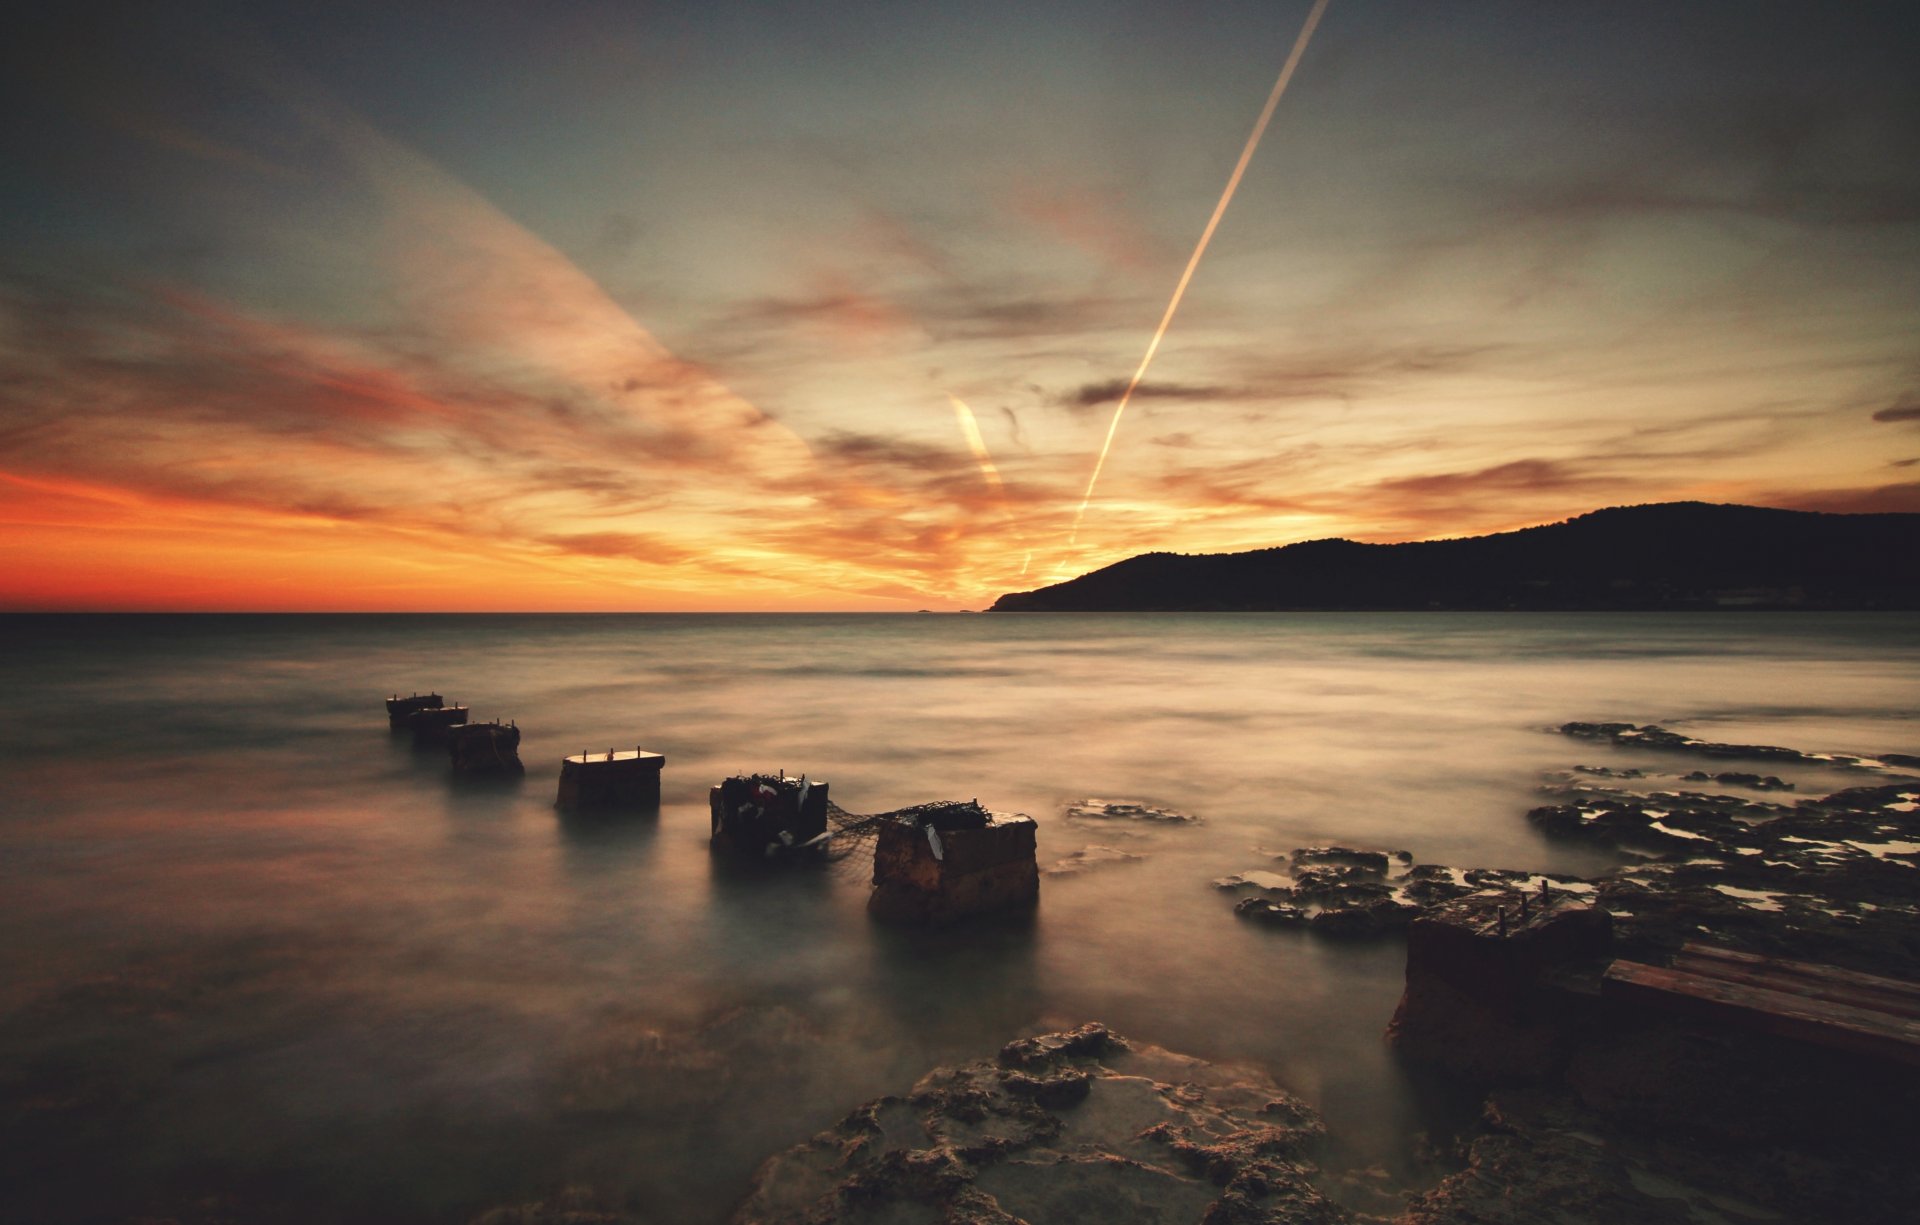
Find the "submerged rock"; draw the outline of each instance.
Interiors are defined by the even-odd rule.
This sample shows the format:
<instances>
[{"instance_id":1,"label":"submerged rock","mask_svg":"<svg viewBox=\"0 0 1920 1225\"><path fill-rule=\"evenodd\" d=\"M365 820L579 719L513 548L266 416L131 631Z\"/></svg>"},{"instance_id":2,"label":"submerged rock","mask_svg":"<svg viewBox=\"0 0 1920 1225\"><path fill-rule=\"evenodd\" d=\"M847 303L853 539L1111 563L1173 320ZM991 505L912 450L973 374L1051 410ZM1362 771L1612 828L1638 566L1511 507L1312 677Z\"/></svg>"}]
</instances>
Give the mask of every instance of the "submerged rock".
<instances>
[{"instance_id":1,"label":"submerged rock","mask_svg":"<svg viewBox=\"0 0 1920 1225\"><path fill-rule=\"evenodd\" d=\"M1151 824L1195 824L1200 822L1199 817L1173 809L1137 801L1088 798L1070 803L1064 809L1064 817L1071 822L1133 822Z\"/></svg>"},{"instance_id":2,"label":"submerged rock","mask_svg":"<svg viewBox=\"0 0 1920 1225\"><path fill-rule=\"evenodd\" d=\"M1555 796L1563 802L1531 810L1528 819L1551 837L1578 840L1638 854L1641 859L1596 880L1599 902L1617 916L1622 944L1634 956L1658 956L1705 932L1735 948L1907 975L1920 972L1920 785L1896 783L1848 789L1788 805L1726 795L1664 792L1642 795L1605 787L1564 788Z\"/></svg>"},{"instance_id":3,"label":"submerged rock","mask_svg":"<svg viewBox=\"0 0 1920 1225\"><path fill-rule=\"evenodd\" d=\"M1298 849L1280 857L1288 866L1284 871L1251 871L1215 880L1215 888L1244 895L1233 907L1239 917L1269 925L1302 928L1327 937L1362 938L1393 934L1443 904L1487 889L1504 889L1517 905L1519 895L1537 893L1543 881L1559 891L1591 896L1595 887L1574 876L1498 869L1459 869L1436 865L1414 865L1408 852L1321 846Z\"/></svg>"},{"instance_id":4,"label":"submerged rock","mask_svg":"<svg viewBox=\"0 0 1920 1225\"><path fill-rule=\"evenodd\" d=\"M1091 844L1067 855L1042 869L1042 874L1048 876L1063 876L1078 875L1097 868L1143 860L1142 855L1112 847L1096 844Z\"/></svg>"},{"instance_id":5,"label":"submerged rock","mask_svg":"<svg viewBox=\"0 0 1920 1225\"><path fill-rule=\"evenodd\" d=\"M1803 765L1877 770L1910 769L1920 764L1920 758L1905 754L1887 753L1869 757L1842 753L1808 753L1779 746L1739 744L1703 741L1651 724L1569 722L1559 727L1561 733L1572 737L1609 743L1617 747L1657 750L1723 759L1779 761Z\"/></svg>"},{"instance_id":6,"label":"submerged rock","mask_svg":"<svg viewBox=\"0 0 1920 1225\"><path fill-rule=\"evenodd\" d=\"M1128 1044L1097 1024L1014 1042L996 1059L930 1072L905 1097L886 1096L855 1109L834 1127L762 1165L734 1225L876 1225L894 1222L1013 1225L1019 1222L1100 1222L1104 1225L1331 1225L1351 1219L1313 1186L1310 1155L1325 1133L1313 1111L1252 1071L1219 1067L1156 1048Z\"/></svg>"}]
</instances>

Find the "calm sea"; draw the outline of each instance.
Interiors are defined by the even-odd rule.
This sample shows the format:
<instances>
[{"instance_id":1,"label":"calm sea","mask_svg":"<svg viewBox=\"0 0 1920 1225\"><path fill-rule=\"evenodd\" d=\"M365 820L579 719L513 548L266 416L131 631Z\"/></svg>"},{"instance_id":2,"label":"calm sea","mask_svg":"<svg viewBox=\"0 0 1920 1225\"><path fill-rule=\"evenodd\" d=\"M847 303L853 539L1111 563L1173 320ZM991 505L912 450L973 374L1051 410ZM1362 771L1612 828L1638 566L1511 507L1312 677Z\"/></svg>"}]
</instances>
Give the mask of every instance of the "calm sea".
<instances>
[{"instance_id":1,"label":"calm sea","mask_svg":"<svg viewBox=\"0 0 1920 1225\"><path fill-rule=\"evenodd\" d=\"M1123 1034L1216 1059L1255 1061L1324 1110L1350 1164L1402 1163L1429 1108L1381 1043L1403 965L1397 943L1335 945L1238 921L1212 881L1320 839L1406 849L1425 862L1587 871L1608 862L1542 843L1523 818L1544 773L1607 757L1549 730L1566 719L1655 721L1700 735L1848 751L1920 750L1920 618L1870 615L1289 615L1118 616L227 616L0 618L0 1220L54 1222L136 1217L455 1222L572 1186L655 1221L722 1221L759 1160L941 1062L982 1056L1033 1027L1101 1018ZM1033 919L925 933L873 926L857 866L754 875L719 869L707 855L706 788L728 773L779 768L830 781L833 799L854 812L965 798L1038 818L1043 865L1100 844L1141 858L1047 879ZM388 735L382 698L429 688L523 727L523 781L457 785L440 756ZM667 755L659 818L577 822L552 809L562 755L638 745ZM1192 826L1106 829L1065 820L1064 805L1088 797L1149 801L1200 817ZM1803 793L1849 782L1801 776Z\"/></svg>"}]
</instances>

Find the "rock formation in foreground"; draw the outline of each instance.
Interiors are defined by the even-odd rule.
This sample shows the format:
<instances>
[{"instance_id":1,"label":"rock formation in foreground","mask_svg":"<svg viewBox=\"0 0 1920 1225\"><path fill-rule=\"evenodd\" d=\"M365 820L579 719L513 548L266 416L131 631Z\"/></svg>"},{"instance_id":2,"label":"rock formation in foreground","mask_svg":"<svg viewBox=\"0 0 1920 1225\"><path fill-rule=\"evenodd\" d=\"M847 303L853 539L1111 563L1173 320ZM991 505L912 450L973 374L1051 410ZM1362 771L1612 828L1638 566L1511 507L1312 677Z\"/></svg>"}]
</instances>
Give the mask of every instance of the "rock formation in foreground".
<instances>
[{"instance_id":1,"label":"rock formation in foreground","mask_svg":"<svg viewBox=\"0 0 1920 1225\"><path fill-rule=\"evenodd\" d=\"M1221 1067L1159 1049L1127 1043L1096 1023L1072 1031L1016 1040L990 1060L930 1072L904 1097L886 1097L857 1108L836 1126L763 1164L734 1225L812 1225L926 1221L957 1225L1013 1225L1017 1222L1101 1222L1105 1225L1331 1225L1351 1218L1312 1186L1310 1154L1325 1133L1313 1111L1250 1070Z\"/></svg>"}]
</instances>

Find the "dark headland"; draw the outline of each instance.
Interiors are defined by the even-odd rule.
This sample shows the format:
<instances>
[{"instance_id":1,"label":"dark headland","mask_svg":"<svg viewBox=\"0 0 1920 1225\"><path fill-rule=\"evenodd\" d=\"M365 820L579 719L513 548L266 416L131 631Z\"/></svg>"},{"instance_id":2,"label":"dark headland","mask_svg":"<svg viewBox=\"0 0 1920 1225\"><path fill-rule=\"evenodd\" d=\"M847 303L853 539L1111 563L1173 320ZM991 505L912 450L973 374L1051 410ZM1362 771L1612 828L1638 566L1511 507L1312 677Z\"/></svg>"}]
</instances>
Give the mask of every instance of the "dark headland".
<instances>
[{"instance_id":1,"label":"dark headland","mask_svg":"<svg viewBox=\"0 0 1920 1225\"><path fill-rule=\"evenodd\" d=\"M1644 611L1714 609L1920 610L1920 513L1842 514L1685 502L1603 509L1555 524L1481 537L1379 545L1333 538L1234 554L1146 553L1053 586L1003 596L990 607L996 612L1379 610Z\"/></svg>"}]
</instances>

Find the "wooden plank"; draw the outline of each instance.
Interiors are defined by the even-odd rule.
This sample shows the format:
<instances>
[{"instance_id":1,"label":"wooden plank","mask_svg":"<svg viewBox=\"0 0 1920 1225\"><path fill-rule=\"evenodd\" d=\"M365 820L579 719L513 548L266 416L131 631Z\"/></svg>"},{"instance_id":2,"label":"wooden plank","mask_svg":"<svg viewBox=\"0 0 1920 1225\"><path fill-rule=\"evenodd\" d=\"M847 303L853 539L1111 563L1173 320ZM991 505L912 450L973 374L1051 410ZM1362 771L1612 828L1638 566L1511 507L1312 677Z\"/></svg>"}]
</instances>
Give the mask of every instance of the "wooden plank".
<instances>
[{"instance_id":1,"label":"wooden plank","mask_svg":"<svg viewBox=\"0 0 1920 1225\"><path fill-rule=\"evenodd\" d=\"M1617 959L1608 968L1602 980L1602 996L1708 1022L1732 1025L1785 1038L1896 1061L1920 1068L1920 1022L1879 1011Z\"/></svg>"},{"instance_id":2,"label":"wooden plank","mask_svg":"<svg viewBox=\"0 0 1920 1225\"><path fill-rule=\"evenodd\" d=\"M1793 961L1689 942L1672 961L1672 968L1701 975L1886 1012L1903 1017L1920 1018L1920 984L1818 964Z\"/></svg>"},{"instance_id":3,"label":"wooden plank","mask_svg":"<svg viewBox=\"0 0 1920 1225\"><path fill-rule=\"evenodd\" d=\"M1833 967L1771 959L1742 953L1730 958L1718 955L1732 950L1706 950L1704 946L1689 946L1673 958L1671 969L1729 982L1834 1002L1908 1018L1920 1019L1920 993L1902 981L1839 970Z\"/></svg>"}]
</instances>

